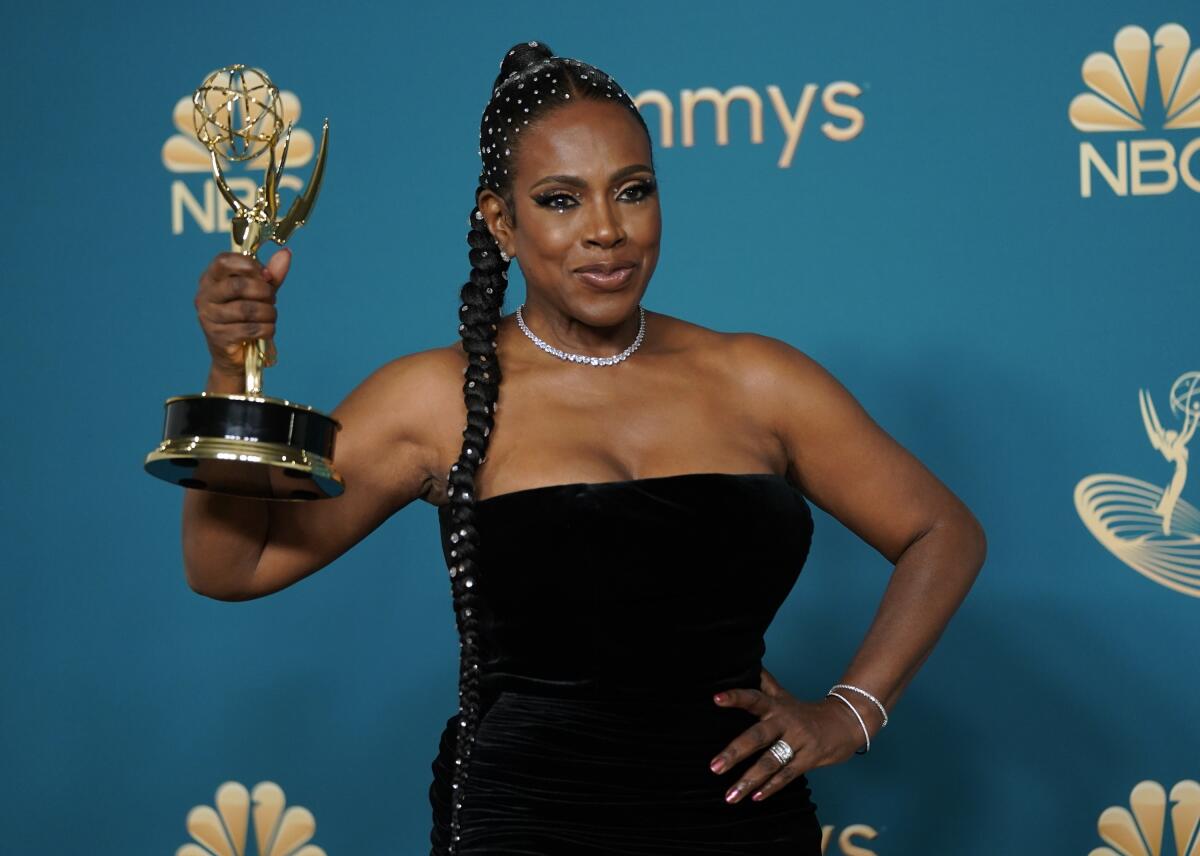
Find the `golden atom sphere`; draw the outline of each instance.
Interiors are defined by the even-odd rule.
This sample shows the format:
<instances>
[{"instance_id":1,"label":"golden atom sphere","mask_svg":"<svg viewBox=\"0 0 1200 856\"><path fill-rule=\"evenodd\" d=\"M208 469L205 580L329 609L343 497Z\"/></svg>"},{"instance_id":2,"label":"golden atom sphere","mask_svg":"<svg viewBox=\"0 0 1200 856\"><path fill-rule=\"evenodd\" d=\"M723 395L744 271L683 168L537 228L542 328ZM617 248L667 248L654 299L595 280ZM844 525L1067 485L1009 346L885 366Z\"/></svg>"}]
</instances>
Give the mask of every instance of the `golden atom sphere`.
<instances>
[{"instance_id":1,"label":"golden atom sphere","mask_svg":"<svg viewBox=\"0 0 1200 856\"><path fill-rule=\"evenodd\" d=\"M254 159L278 140L284 126L283 105L277 88L265 72L259 69L242 65L232 65L211 72L193 94L193 116L196 135L200 142L228 161L238 162Z\"/></svg>"}]
</instances>

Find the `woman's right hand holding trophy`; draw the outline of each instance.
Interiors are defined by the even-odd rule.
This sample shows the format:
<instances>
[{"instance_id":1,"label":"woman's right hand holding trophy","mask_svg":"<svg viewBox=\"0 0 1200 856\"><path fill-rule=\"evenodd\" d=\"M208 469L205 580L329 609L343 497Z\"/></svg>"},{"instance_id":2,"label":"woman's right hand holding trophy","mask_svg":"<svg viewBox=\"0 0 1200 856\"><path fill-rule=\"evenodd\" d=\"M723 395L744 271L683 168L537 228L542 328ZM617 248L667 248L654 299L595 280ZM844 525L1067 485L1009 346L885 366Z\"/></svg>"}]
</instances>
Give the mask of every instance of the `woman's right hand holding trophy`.
<instances>
[{"instance_id":1,"label":"woman's right hand holding trophy","mask_svg":"<svg viewBox=\"0 0 1200 856\"><path fill-rule=\"evenodd\" d=\"M194 302L198 318L212 358L207 392L233 394L243 392L245 349L259 339L273 340L277 319L276 296L290 268L291 250L284 248L276 252L264 266L255 257L233 252L224 252L215 256L200 278Z\"/></svg>"}]
</instances>

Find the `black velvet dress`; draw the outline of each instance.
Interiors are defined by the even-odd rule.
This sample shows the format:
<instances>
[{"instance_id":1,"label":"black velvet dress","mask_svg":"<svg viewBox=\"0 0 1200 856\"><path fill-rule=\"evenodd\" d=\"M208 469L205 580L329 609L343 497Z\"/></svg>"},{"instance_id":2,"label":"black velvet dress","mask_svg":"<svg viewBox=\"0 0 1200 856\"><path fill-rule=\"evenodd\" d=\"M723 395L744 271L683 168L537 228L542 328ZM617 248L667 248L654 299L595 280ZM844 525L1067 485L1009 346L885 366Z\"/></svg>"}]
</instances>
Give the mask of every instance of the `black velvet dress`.
<instances>
[{"instance_id":1,"label":"black velvet dress","mask_svg":"<svg viewBox=\"0 0 1200 856\"><path fill-rule=\"evenodd\" d=\"M812 543L812 514L800 490L775 473L691 473L622 481L550 485L497 495L477 503L476 523L480 536L476 590L482 603L481 681L483 705L460 813L459 854L659 856L663 854L819 856L822 830L803 775L761 802L724 803L724 794L760 751L719 776L708 770L709 760L758 719L746 710L716 706L711 695L731 687L759 687L764 632L797 579ZM449 716L432 769L432 856L444 854L448 839L456 715ZM451 519L446 506L438 510L443 548L449 565Z\"/></svg>"}]
</instances>

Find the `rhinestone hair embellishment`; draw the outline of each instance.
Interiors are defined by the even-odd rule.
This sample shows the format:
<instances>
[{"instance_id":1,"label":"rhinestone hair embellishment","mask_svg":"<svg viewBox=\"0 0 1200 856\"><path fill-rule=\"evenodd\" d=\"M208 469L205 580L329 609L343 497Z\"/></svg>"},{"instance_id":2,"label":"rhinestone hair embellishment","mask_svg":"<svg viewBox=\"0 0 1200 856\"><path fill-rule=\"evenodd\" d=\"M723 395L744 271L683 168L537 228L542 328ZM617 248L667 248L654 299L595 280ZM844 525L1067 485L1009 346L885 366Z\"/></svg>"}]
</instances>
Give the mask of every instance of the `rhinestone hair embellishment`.
<instances>
[{"instance_id":1,"label":"rhinestone hair embellishment","mask_svg":"<svg viewBox=\"0 0 1200 856\"><path fill-rule=\"evenodd\" d=\"M620 353L609 357L601 357L569 353L556 348L538 337L530 330L524 321L522 311L525 304L522 304L515 313L517 322L521 330L541 349L563 360L592 365L613 365L626 359L643 343L645 331L645 310L639 303L639 329L633 343Z\"/></svg>"},{"instance_id":2,"label":"rhinestone hair embellishment","mask_svg":"<svg viewBox=\"0 0 1200 856\"><path fill-rule=\"evenodd\" d=\"M614 98L635 112L639 110L629 93L604 72L572 58L551 56L540 59L524 69L511 71L493 90L493 95L484 111L480 131L481 146L479 151L484 167L480 174L480 185L499 189L503 181L500 176L509 174L499 153L501 149L497 140L488 140L493 144L482 146L482 139L499 136L506 144L510 140L505 132L509 130L519 134L523 126L528 126L531 119L523 117L534 112L532 104L544 104L539 86L548 86L546 96L558 94L563 99L571 99L571 92L557 92L566 85L550 71L569 65L581 70L580 80L586 80L592 89L606 88L605 97ZM524 90L525 83L530 83L533 94L527 108L520 97L515 100L517 107L512 106L516 90ZM514 115L502 115L502 108L513 111L520 121L514 122ZM510 148L504 146L504 157L511 156ZM510 87L515 80L517 87Z\"/></svg>"}]
</instances>

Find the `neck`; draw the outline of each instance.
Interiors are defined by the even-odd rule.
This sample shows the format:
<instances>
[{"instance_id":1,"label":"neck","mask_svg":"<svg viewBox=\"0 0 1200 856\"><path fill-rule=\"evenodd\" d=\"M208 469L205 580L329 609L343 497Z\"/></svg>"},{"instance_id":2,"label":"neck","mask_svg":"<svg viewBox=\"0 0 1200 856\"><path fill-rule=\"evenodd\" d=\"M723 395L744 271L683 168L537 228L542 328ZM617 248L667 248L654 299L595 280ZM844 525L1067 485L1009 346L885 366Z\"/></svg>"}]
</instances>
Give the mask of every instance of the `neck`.
<instances>
[{"instance_id":1,"label":"neck","mask_svg":"<svg viewBox=\"0 0 1200 856\"><path fill-rule=\"evenodd\" d=\"M640 314L636 305L620 312L620 317L610 319L598 314L595 319L582 319L571 316L557 309L547 308L533 301L527 301L521 313L526 325L538 337L552 346L567 352L583 355L604 357L619 353L633 343L639 330ZM523 332L518 329L517 334L524 336Z\"/></svg>"}]
</instances>

